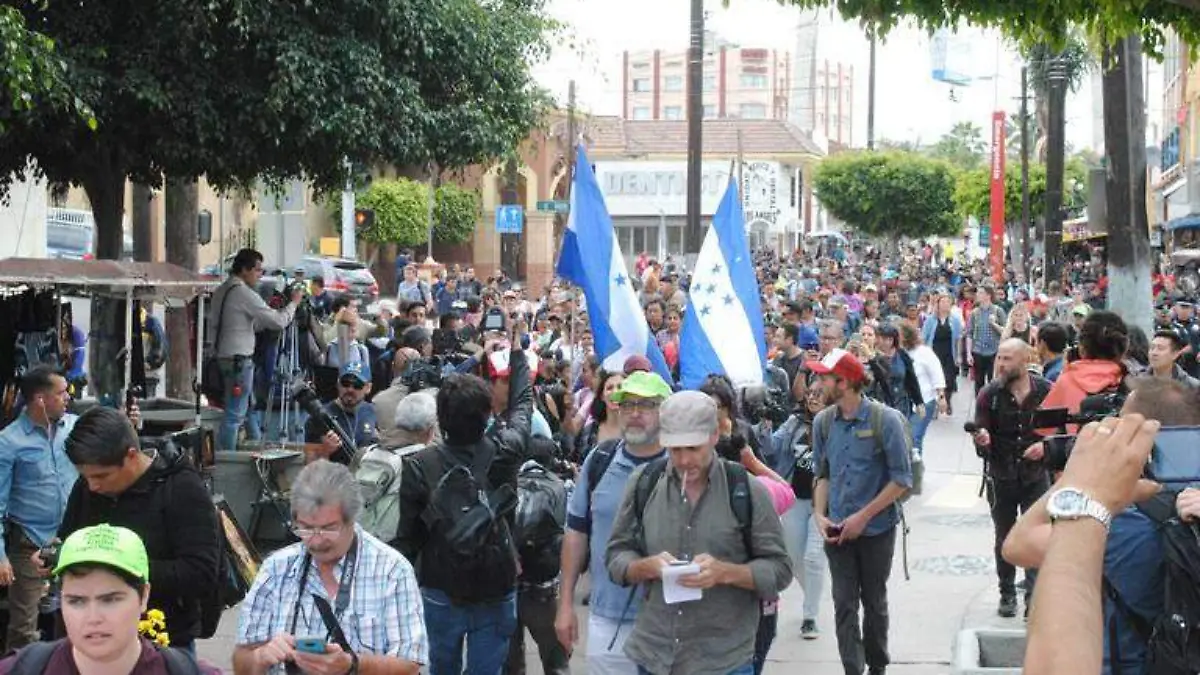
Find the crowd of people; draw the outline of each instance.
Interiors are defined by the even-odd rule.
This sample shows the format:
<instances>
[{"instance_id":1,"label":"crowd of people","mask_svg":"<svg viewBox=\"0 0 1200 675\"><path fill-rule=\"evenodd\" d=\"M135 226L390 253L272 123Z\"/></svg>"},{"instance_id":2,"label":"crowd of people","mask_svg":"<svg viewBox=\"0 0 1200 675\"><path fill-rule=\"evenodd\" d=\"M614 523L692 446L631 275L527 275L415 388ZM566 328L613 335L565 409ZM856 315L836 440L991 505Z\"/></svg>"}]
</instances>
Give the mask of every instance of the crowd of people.
<instances>
[{"instance_id":1,"label":"crowd of people","mask_svg":"<svg viewBox=\"0 0 1200 675\"><path fill-rule=\"evenodd\" d=\"M1069 283L1034 291L1018 273L994 281L983 267L931 242L884 254L871 248L755 255L769 364L761 384L735 383L715 372L693 391L677 384L689 279L682 263L641 254L630 264L645 320L669 367L661 373L641 354L614 365L595 353L587 303L577 290L556 281L541 290L453 266L422 280L411 260L402 261L396 298L369 308L325 290L320 279L263 280L263 255L241 250L214 296L210 339L222 379L214 393L226 409L218 444L228 450L273 434L303 443L307 463L291 483L289 528L296 541L266 558L239 607L235 673L524 673L527 630L546 673L564 674L584 632L588 673L761 673L777 635L781 593L795 580L803 591L800 639L821 640L820 609L827 581L832 591L835 639L846 674L884 673L890 664L888 587L896 547L903 544L903 503L921 490L928 427L950 413L959 386L973 388L966 431L984 465L984 488L994 524L999 615L1030 617L1029 672L1138 672L1166 651L1154 630L1171 577L1162 523L1191 523L1200 513L1200 494L1162 476L1141 476L1159 427L1200 426L1200 321L1166 276L1155 284L1162 311L1152 337L1105 309L1105 279L1079 267ZM210 668L194 659L196 640L209 637L210 592L226 572L215 511L197 471L171 448L143 449L136 432L137 410L92 409L78 417L68 412L67 381L51 369L32 369L22 381L26 410L0 436L0 505L7 515L0 583L9 587L8 672L45 659L89 674ZM299 385L279 382L280 362L294 364L320 402L280 424ZM147 609L162 611L166 649L139 635ZM1087 625L1071 630L1070 664L1045 634L1071 620ZM65 635L53 648L25 646Z\"/></svg>"}]
</instances>

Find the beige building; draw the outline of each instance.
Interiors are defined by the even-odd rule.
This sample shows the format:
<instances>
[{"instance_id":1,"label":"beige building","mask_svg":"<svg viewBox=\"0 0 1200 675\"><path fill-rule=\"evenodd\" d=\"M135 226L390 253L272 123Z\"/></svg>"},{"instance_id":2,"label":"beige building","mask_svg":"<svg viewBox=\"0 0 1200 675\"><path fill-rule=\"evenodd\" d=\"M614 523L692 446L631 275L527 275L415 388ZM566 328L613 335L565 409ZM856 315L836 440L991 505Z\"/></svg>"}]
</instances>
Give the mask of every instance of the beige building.
<instances>
[{"instance_id":1,"label":"beige building","mask_svg":"<svg viewBox=\"0 0 1200 675\"><path fill-rule=\"evenodd\" d=\"M788 52L771 49L742 47L725 41L711 34L706 34L703 76L704 118L786 119L788 113L789 85L791 81L791 57ZM681 120L687 118L687 49L676 51L655 50L623 53L623 118L636 121L657 120Z\"/></svg>"}]
</instances>

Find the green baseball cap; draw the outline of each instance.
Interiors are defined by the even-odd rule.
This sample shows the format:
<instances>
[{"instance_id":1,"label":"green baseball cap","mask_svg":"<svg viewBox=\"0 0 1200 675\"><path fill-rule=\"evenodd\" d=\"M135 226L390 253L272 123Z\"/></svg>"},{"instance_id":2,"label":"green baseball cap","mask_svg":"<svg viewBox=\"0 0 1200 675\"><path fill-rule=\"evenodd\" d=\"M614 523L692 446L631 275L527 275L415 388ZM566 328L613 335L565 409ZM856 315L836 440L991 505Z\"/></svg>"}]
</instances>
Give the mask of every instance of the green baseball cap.
<instances>
[{"instance_id":1,"label":"green baseball cap","mask_svg":"<svg viewBox=\"0 0 1200 675\"><path fill-rule=\"evenodd\" d=\"M53 571L53 575L58 576L68 567L81 564L103 564L125 572L143 581L149 581L149 567L148 556L143 542L137 534L126 528L102 524L81 529L68 536L60 548L57 565Z\"/></svg>"},{"instance_id":2,"label":"green baseball cap","mask_svg":"<svg viewBox=\"0 0 1200 675\"><path fill-rule=\"evenodd\" d=\"M665 399L673 393L671 387L656 373L637 371L625 377L617 391L613 393L612 398L613 402L619 402L629 395L645 398L658 398Z\"/></svg>"}]
</instances>

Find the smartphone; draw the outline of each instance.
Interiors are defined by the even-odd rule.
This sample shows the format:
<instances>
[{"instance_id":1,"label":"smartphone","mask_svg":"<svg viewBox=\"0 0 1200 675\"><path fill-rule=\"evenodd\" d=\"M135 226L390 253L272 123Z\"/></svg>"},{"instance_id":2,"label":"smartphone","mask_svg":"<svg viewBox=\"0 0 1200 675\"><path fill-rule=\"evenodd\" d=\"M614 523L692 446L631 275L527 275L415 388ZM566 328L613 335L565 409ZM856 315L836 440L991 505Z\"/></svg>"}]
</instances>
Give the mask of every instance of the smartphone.
<instances>
[{"instance_id":1,"label":"smartphone","mask_svg":"<svg viewBox=\"0 0 1200 675\"><path fill-rule=\"evenodd\" d=\"M326 641L324 637L297 637L295 649L300 652L311 654L322 654L326 653Z\"/></svg>"},{"instance_id":2,"label":"smartphone","mask_svg":"<svg viewBox=\"0 0 1200 675\"><path fill-rule=\"evenodd\" d=\"M1146 470L1147 477L1172 489L1179 489L1200 483L1200 427L1166 427L1160 429Z\"/></svg>"},{"instance_id":3,"label":"smartphone","mask_svg":"<svg viewBox=\"0 0 1200 675\"><path fill-rule=\"evenodd\" d=\"M691 561L685 560L675 560L668 563L672 566L684 566L692 564Z\"/></svg>"},{"instance_id":4,"label":"smartphone","mask_svg":"<svg viewBox=\"0 0 1200 675\"><path fill-rule=\"evenodd\" d=\"M841 535L844 529L842 525L831 525L827 530L827 535L830 537L837 537Z\"/></svg>"}]
</instances>

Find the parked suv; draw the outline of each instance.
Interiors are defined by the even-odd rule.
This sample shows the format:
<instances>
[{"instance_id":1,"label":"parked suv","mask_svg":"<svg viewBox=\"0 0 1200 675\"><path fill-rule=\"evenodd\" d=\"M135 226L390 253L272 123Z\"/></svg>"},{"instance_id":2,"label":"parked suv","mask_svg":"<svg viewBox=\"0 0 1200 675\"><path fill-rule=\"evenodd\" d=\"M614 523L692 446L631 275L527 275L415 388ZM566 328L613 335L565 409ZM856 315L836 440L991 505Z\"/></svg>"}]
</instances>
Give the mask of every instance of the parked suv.
<instances>
[{"instance_id":1,"label":"parked suv","mask_svg":"<svg viewBox=\"0 0 1200 675\"><path fill-rule=\"evenodd\" d=\"M359 300L363 306L375 302L379 295L379 286L371 271L365 264L356 260L319 256L304 256L298 266L303 272L306 280L318 276L323 277L326 289L333 297L346 296Z\"/></svg>"}]
</instances>

